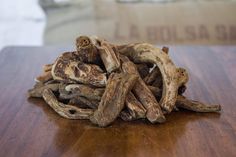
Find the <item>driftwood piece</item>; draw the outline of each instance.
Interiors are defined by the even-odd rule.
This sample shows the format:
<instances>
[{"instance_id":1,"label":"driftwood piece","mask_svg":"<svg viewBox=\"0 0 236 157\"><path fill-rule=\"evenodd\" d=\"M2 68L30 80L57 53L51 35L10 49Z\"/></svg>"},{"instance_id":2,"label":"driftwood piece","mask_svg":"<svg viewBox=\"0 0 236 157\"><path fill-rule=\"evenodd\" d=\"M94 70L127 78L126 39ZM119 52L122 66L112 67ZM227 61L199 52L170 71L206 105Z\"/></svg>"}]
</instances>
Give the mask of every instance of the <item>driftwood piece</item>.
<instances>
[{"instance_id":1,"label":"driftwood piece","mask_svg":"<svg viewBox=\"0 0 236 157\"><path fill-rule=\"evenodd\" d=\"M98 125L102 127L104 127L112 123L117 117L121 111L124 107L125 100L126 96L130 91L135 83L137 79L137 76L124 73L119 73L121 74L116 73L112 73L109 78L107 84L105 91L99 104L98 108L94 113L94 115L90 118L91 122Z\"/></svg>"},{"instance_id":2,"label":"driftwood piece","mask_svg":"<svg viewBox=\"0 0 236 157\"><path fill-rule=\"evenodd\" d=\"M71 99L75 98L75 99L73 102L77 102L76 101L81 104L86 104L87 101L87 103L90 108L97 108L98 105L93 105L98 103L96 103L96 101L100 101L103 94L105 90L104 88L98 88L90 87L86 85L78 84L70 84L65 87L65 91L67 92L60 92L60 98L65 99ZM146 113L146 110L142 105L135 97L132 92L129 92L126 97L125 101L125 105L130 112L133 117L137 119L140 118L144 118ZM156 92L157 91L155 87L154 92ZM76 100L78 97L80 99ZM70 94L67 93L70 92Z\"/></svg>"},{"instance_id":3,"label":"driftwood piece","mask_svg":"<svg viewBox=\"0 0 236 157\"><path fill-rule=\"evenodd\" d=\"M92 115L94 111L91 109L82 109L71 105L67 105L60 102L57 99L53 93L50 89L45 89L42 94L44 99L49 106L56 112L60 115L65 118L72 119L89 119L91 115Z\"/></svg>"},{"instance_id":4,"label":"driftwood piece","mask_svg":"<svg viewBox=\"0 0 236 157\"><path fill-rule=\"evenodd\" d=\"M131 44L123 48L119 49L119 52L124 55L128 56L131 60L137 63L149 62L157 65L161 72L163 80L163 86L162 97L160 101L160 103L161 107L165 109L166 111L171 112L175 105L175 103L177 99L178 88L182 85L184 85L188 80L188 75L186 71L182 68L177 68L171 60L167 53L166 53L150 44L144 43L140 43L138 44Z\"/></svg>"},{"instance_id":5,"label":"driftwood piece","mask_svg":"<svg viewBox=\"0 0 236 157\"><path fill-rule=\"evenodd\" d=\"M200 102L192 100L190 100L183 96L178 96L176 104L177 107L186 109L191 111L200 112L219 112L221 110L221 106L219 105L212 105L204 104Z\"/></svg>"},{"instance_id":6,"label":"driftwood piece","mask_svg":"<svg viewBox=\"0 0 236 157\"><path fill-rule=\"evenodd\" d=\"M122 66L122 70L130 74L135 74L139 76L138 80L137 81L132 90L136 97L142 104L146 109L147 111L146 116L149 121L153 123L159 122L160 123L164 122L165 120L165 118L157 101L156 100L156 99L150 90L145 83L138 74L138 72L135 66L131 61L127 61L127 59L123 57L122 58L123 63Z\"/></svg>"},{"instance_id":7,"label":"driftwood piece","mask_svg":"<svg viewBox=\"0 0 236 157\"><path fill-rule=\"evenodd\" d=\"M163 83L162 76L160 75L158 75L155 79L153 83L152 82L152 86L158 87L158 88L162 89L163 85Z\"/></svg>"},{"instance_id":8,"label":"driftwood piece","mask_svg":"<svg viewBox=\"0 0 236 157\"><path fill-rule=\"evenodd\" d=\"M163 48L162 46L162 51L166 53L167 55L169 52L169 48L164 46Z\"/></svg>"},{"instance_id":9,"label":"driftwood piece","mask_svg":"<svg viewBox=\"0 0 236 157\"><path fill-rule=\"evenodd\" d=\"M43 71L46 72L51 71L53 64L47 64L43 66Z\"/></svg>"},{"instance_id":10,"label":"driftwood piece","mask_svg":"<svg viewBox=\"0 0 236 157\"><path fill-rule=\"evenodd\" d=\"M155 81L158 76L161 77L161 73L159 69L157 68L159 67L156 67L153 69L152 70L144 79L145 83L149 85L152 85L154 81Z\"/></svg>"},{"instance_id":11,"label":"driftwood piece","mask_svg":"<svg viewBox=\"0 0 236 157\"><path fill-rule=\"evenodd\" d=\"M101 59L100 60L98 49L96 47L96 41L92 40L92 38L90 38L87 36L81 36L76 39L76 43L78 58L81 61L87 63L92 63L99 64Z\"/></svg>"},{"instance_id":12,"label":"driftwood piece","mask_svg":"<svg viewBox=\"0 0 236 157\"><path fill-rule=\"evenodd\" d=\"M86 108L97 109L99 102L100 101L92 100L88 99L84 97L76 96L77 97L72 97L74 98L70 99L69 104L73 104L77 106L82 108Z\"/></svg>"},{"instance_id":13,"label":"driftwood piece","mask_svg":"<svg viewBox=\"0 0 236 157\"><path fill-rule=\"evenodd\" d=\"M57 80L66 81L70 80L75 81L81 83L87 84L99 87L104 87L106 83L107 79L105 74L99 66L92 64L87 64L82 62L78 60L76 60L78 56L75 53L71 52L67 52L58 57L57 59L53 65L52 69L52 73L53 79Z\"/></svg>"},{"instance_id":14,"label":"driftwood piece","mask_svg":"<svg viewBox=\"0 0 236 157\"><path fill-rule=\"evenodd\" d=\"M42 97L42 94L45 89L49 89L53 91L58 91L59 89L59 83L51 84L46 84L46 85L42 83L37 83L34 87L33 89L28 90L28 96L31 97L38 97L38 98Z\"/></svg>"},{"instance_id":15,"label":"driftwood piece","mask_svg":"<svg viewBox=\"0 0 236 157\"><path fill-rule=\"evenodd\" d=\"M153 86L148 86L148 87L155 97L158 98L158 102L161 97L162 91L160 88Z\"/></svg>"},{"instance_id":16,"label":"driftwood piece","mask_svg":"<svg viewBox=\"0 0 236 157\"><path fill-rule=\"evenodd\" d=\"M101 100L101 98L105 90L104 88L97 88L86 85L80 84L70 84L65 87L65 90L72 93L73 94L75 94L79 96L85 97L91 100Z\"/></svg>"},{"instance_id":17,"label":"driftwood piece","mask_svg":"<svg viewBox=\"0 0 236 157\"><path fill-rule=\"evenodd\" d=\"M133 118L134 119L145 118L146 116L146 110L143 106L136 98L133 94L132 92L129 92L126 97L125 104L125 105L127 108L130 114Z\"/></svg>"},{"instance_id":18,"label":"driftwood piece","mask_svg":"<svg viewBox=\"0 0 236 157\"><path fill-rule=\"evenodd\" d=\"M105 67L107 72L110 73L120 68L120 63L119 59L111 45L107 42L103 40L102 40L99 46L98 47L99 53Z\"/></svg>"}]
</instances>

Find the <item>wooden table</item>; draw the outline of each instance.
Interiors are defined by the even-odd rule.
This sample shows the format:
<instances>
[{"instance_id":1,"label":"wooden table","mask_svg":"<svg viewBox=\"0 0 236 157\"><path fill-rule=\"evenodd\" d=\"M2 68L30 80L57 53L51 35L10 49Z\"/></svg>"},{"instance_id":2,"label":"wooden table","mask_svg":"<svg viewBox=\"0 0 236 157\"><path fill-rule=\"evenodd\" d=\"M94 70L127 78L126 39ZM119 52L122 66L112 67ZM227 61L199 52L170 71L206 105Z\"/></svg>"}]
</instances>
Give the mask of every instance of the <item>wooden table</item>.
<instances>
[{"instance_id":1,"label":"wooden table","mask_svg":"<svg viewBox=\"0 0 236 157\"><path fill-rule=\"evenodd\" d=\"M190 77L186 94L190 98L213 104L221 103L223 110L221 114L213 113L197 113L186 111L174 112L167 116L167 123L153 125L145 121L125 122L118 120L108 128L99 128L93 125L88 120L70 120L62 118L58 115L40 99L27 98L27 90L33 86L35 77L41 72L42 65L53 62L56 56L65 50L73 49L69 47L60 48L50 47L10 47L6 48L0 52L0 157L36 157L41 156L46 157L63 156L67 157L78 156L84 156L88 157L97 156L128 157L132 156L139 157L145 156L149 157L154 156L185 157L207 157L205 156L219 157L223 156L228 157L236 156L236 51L236 47L232 46L219 47L210 47L192 46L190 47L170 47L170 54L176 64L185 68L189 71Z\"/></svg>"}]
</instances>

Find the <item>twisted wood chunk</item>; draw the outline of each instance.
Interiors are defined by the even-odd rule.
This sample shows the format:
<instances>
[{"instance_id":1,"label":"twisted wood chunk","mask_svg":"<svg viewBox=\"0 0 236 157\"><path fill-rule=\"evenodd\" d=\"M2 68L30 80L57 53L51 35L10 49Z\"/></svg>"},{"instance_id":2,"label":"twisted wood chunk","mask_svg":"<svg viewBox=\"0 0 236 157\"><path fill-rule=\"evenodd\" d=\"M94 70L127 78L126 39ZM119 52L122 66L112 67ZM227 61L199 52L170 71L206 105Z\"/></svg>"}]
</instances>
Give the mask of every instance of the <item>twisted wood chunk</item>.
<instances>
[{"instance_id":1,"label":"twisted wood chunk","mask_svg":"<svg viewBox=\"0 0 236 157\"><path fill-rule=\"evenodd\" d=\"M47 64L43 66L43 71L46 72L51 71L52 67L53 64Z\"/></svg>"},{"instance_id":2,"label":"twisted wood chunk","mask_svg":"<svg viewBox=\"0 0 236 157\"><path fill-rule=\"evenodd\" d=\"M145 118L146 114L146 110L143 106L136 98L133 94L132 92L129 92L127 96L126 95L125 105L127 108L130 114L133 118L134 119Z\"/></svg>"},{"instance_id":3,"label":"twisted wood chunk","mask_svg":"<svg viewBox=\"0 0 236 157\"><path fill-rule=\"evenodd\" d=\"M133 90L132 90L136 97L142 104L146 109L147 111L146 116L149 121L153 123L159 122L160 123L164 122L165 120L165 118L163 114L159 105L154 96L143 80L142 80L140 76L139 77L136 84L134 85ZM122 70L130 74L134 74L138 75L138 72L134 64L130 61L125 61L124 57L123 59L122 57L124 63L122 65Z\"/></svg>"},{"instance_id":4,"label":"twisted wood chunk","mask_svg":"<svg viewBox=\"0 0 236 157\"><path fill-rule=\"evenodd\" d=\"M49 106L56 112L61 116L65 118L72 119L89 119L91 115L92 115L94 111L91 109L82 109L71 105L67 105L60 102L57 99L53 93L50 89L45 89L42 94L44 99Z\"/></svg>"},{"instance_id":5,"label":"twisted wood chunk","mask_svg":"<svg viewBox=\"0 0 236 157\"><path fill-rule=\"evenodd\" d=\"M102 40L99 46L98 47L99 53L105 67L107 72L110 73L120 68L120 62L117 55L116 54L116 53L111 45L107 42L103 40Z\"/></svg>"},{"instance_id":6,"label":"twisted wood chunk","mask_svg":"<svg viewBox=\"0 0 236 157\"><path fill-rule=\"evenodd\" d=\"M72 97L74 98L70 99L69 104L73 104L82 108L86 108L97 109L99 102L99 101L94 100L90 100L84 97L76 96L77 97Z\"/></svg>"},{"instance_id":7,"label":"twisted wood chunk","mask_svg":"<svg viewBox=\"0 0 236 157\"><path fill-rule=\"evenodd\" d=\"M162 46L162 51L166 53L167 55L169 52L169 48L164 46L163 48Z\"/></svg>"},{"instance_id":8,"label":"twisted wood chunk","mask_svg":"<svg viewBox=\"0 0 236 157\"><path fill-rule=\"evenodd\" d=\"M160 75L158 75L155 79L153 83L151 85L159 88L162 89L163 85L162 76Z\"/></svg>"},{"instance_id":9,"label":"twisted wood chunk","mask_svg":"<svg viewBox=\"0 0 236 157\"><path fill-rule=\"evenodd\" d=\"M36 84L33 89L28 90L28 96L31 97L38 97L38 98L42 97L42 94L45 89L49 89L56 92L57 91L59 90L59 83L50 84L46 84L46 85L42 83L36 83Z\"/></svg>"},{"instance_id":10,"label":"twisted wood chunk","mask_svg":"<svg viewBox=\"0 0 236 157\"><path fill-rule=\"evenodd\" d=\"M161 77L161 73L158 67L155 67L144 79L145 83L149 85L150 85L155 81L157 77Z\"/></svg>"},{"instance_id":11,"label":"twisted wood chunk","mask_svg":"<svg viewBox=\"0 0 236 157\"><path fill-rule=\"evenodd\" d=\"M104 127L112 123L117 117L120 113L121 111L124 107L126 96L130 91L135 83L137 79L137 77L138 76L124 73L117 74L119 73L112 73L109 78L107 84L105 91L99 104L98 108L94 113L94 115L90 118L91 122L98 125L102 127Z\"/></svg>"},{"instance_id":12,"label":"twisted wood chunk","mask_svg":"<svg viewBox=\"0 0 236 157\"><path fill-rule=\"evenodd\" d=\"M184 97L179 95L177 99L176 106L180 108L182 108L193 111L198 112L217 112L221 110L221 106L219 105L212 105L204 104L200 102L192 100L190 100Z\"/></svg>"},{"instance_id":13,"label":"twisted wood chunk","mask_svg":"<svg viewBox=\"0 0 236 157\"><path fill-rule=\"evenodd\" d=\"M120 49L119 48L119 52L127 56L136 63L149 62L157 65L157 66L160 70L162 75L163 83L162 97L160 101L160 103L161 107L165 109L166 111L171 112L175 105L175 103L177 99L178 88L182 85L186 84L188 80L188 76L187 71L181 68L177 68L171 60L167 53L166 53L150 44L144 43L140 43L138 44L131 44Z\"/></svg>"},{"instance_id":14,"label":"twisted wood chunk","mask_svg":"<svg viewBox=\"0 0 236 157\"><path fill-rule=\"evenodd\" d=\"M145 78L149 73L149 68L147 64L135 64L139 73L141 77L141 78Z\"/></svg>"},{"instance_id":15,"label":"twisted wood chunk","mask_svg":"<svg viewBox=\"0 0 236 157\"><path fill-rule=\"evenodd\" d=\"M162 90L160 88L153 86L148 86L148 87L155 97L159 99L158 100L161 98Z\"/></svg>"},{"instance_id":16,"label":"twisted wood chunk","mask_svg":"<svg viewBox=\"0 0 236 157\"><path fill-rule=\"evenodd\" d=\"M81 36L76 39L76 44L78 56L79 60L86 63L94 63L98 64L100 61L101 60L99 56L98 50L95 45L96 44L94 40L91 39L87 36Z\"/></svg>"},{"instance_id":17,"label":"twisted wood chunk","mask_svg":"<svg viewBox=\"0 0 236 157\"><path fill-rule=\"evenodd\" d=\"M86 85L80 84L70 84L65 87L65 90L74 94L77 94L78 96L82 96L87 98L91 100L101 100L102 95L103 95L105 89L103 88L97 88Z\"/></svg>"},{"instance_id":18,"label":"twisted wood chunk","mask_svg":"<svg viewBox=\"0 0 236 157\"><path fill-rule=\"evenodd\" d=\"M53 65L52 70L52 75L54 80L59 80L67 82L70 80L81 83L86 84L87 84L99 87L104 87L106 83L107 79L105 74L99 66L92 64L87 64L82 62L78 60L76 54L72 52L66 52L59 56Z\"/></svg>"}]
</instances>

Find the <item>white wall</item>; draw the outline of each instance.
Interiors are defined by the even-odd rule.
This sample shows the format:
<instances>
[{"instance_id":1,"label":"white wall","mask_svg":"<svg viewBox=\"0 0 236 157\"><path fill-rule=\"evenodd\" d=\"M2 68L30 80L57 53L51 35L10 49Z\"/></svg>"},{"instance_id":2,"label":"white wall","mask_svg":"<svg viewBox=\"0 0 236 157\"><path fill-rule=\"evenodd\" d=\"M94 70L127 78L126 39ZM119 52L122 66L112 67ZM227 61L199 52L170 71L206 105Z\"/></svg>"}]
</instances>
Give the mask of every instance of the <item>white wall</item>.
<instances>
[{"instance_id":1,"label":"white wall","mask_svg":"<svg viewBox=\"0 0 236 157\"><path fill-rule=\"evenodd\" d=\"M45 25L45 16L38 4L38 0L0 0L0 49L1 49L6 46L13 45L42 45L43 43L43 33Z\"/></svg>"}]
</instances>

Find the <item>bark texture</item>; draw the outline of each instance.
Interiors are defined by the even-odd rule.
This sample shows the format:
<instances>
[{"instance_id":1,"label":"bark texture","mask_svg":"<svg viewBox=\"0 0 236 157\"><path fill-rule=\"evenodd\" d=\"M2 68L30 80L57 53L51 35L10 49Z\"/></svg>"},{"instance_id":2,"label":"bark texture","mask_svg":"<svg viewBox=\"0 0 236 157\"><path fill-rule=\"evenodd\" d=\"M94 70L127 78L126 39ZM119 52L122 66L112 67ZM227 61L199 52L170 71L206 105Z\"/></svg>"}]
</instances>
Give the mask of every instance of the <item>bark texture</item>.
<instances>
[{"instance_id":1,"label":"bark texture","mask_svg":"<svg viewBox=\"0 0 236 157\"><path fill-rule=\"evenodd\" d=\"M134 85L137 79L137 76L135 75L123 73L117 74L119 73L112 73L109 78L107 84L105 91L99 104L98 108L90 119L92 123L99 125L100 127L104 127L110 124L117 118L124 106L126 96L130 91Z\"/></svg>"}]
</instances>

